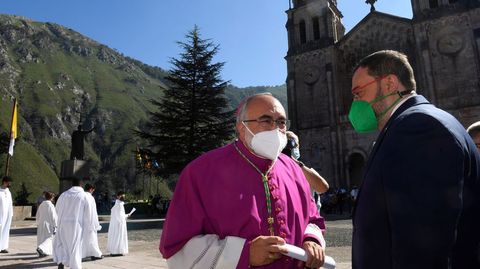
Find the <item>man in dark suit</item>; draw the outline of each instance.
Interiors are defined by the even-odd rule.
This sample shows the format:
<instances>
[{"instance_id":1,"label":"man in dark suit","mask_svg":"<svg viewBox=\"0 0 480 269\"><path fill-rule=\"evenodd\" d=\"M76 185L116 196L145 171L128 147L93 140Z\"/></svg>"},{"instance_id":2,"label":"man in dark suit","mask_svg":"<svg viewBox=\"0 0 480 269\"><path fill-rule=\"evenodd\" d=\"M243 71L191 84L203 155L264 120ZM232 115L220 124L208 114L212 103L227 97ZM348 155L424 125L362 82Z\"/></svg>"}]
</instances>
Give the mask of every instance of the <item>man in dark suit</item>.
<instances>
[{"instance_id":1,"label":"man in dark suit","mask_svg":"<svg viewBox=\"0 0 480 269\"><path fill-rule=\"evenodd\" d=\"M360 133L381 130L369 157L353 216L352 264L354 269L424 268L480 268L479 254L480 222L479 190L480 180L480 157L472 140L461 125L453 116L429 103L424 97L415 93L416 87L413 71L405 55L395 51L379 51L364 58L355 69L352 81L352 92L355 97L348 117L356 131Z\"/></svg>"}]
</instances>

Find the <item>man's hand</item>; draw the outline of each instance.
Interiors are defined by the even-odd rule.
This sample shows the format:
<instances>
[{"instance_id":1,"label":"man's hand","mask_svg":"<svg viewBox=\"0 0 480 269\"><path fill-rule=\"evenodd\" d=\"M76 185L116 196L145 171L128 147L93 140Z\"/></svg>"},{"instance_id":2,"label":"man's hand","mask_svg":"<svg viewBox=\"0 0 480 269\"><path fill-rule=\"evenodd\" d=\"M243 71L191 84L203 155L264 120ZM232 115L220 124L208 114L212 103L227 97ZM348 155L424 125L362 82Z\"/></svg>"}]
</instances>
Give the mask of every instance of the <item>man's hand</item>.
<instances>
[{"instance_id":1,"label":"man's hand","mask_svg":"<svg viewBox=\"0 0 480 269\"><path fill-rule=\"evenodd\" d=\"M307 263L306 261L305 263L301 262L299 263L299 267L304 268L304 267L311 268L319 268L324 264L325 256L324 250L320 245L315 242L311 241L305 241L303 244L303 248L306 252L308 255Z\"/></svg>"},{"instance_id":2,"label":"man's hand","mask_svg":"<svg viewBox=\"0 0 480 269\"><path fill-rule=\"evenodd\" d=\"M276 236L259 236L251 242L250 249L250 256L249 261L251 266L260 266L269 264L282 257L282 253L287 253L287 250L282 246L286 243L283 238Z\"/></svg>"}]
</instances>

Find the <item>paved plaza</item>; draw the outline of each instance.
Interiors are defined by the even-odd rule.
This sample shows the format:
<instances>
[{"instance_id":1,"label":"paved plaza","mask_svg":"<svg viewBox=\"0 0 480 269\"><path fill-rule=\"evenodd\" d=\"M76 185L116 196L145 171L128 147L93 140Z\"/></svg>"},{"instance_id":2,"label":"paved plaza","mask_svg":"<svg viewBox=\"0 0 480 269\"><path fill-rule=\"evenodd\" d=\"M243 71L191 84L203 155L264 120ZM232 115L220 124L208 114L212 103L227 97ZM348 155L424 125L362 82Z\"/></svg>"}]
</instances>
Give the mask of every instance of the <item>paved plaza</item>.
<instances>
[{"instance_id":1,"label":"paved plaza","mask_svg":"<svg viewBox=\"0 0 480 269\"><path fill-rule=\"evenodd\" d=\"M84 269L100 269L113 268L120 269L127 268L140 269L167 268L166 262L161 256L158 250L159 239L161 234L162 219L150 219L140 220L128 220L129 253L121 257L109 257L108 253L104 253L105 258L101 260L91 261L87 259L82 263ZM36 236L35 221L27 221L15 222L11 231L9 253L7 254L0 254L0 268L5 269L11 268L26 269L40 268L43 269L54 269L58 266L53 262L51 257L39 258L35 251L36 245ZM327 255L332 256L336 260L338 269L344 269L351 268L351 230L352 232L351 220L347 219L343 220L327 221ZM108 222L101 222L103 229L98 235L100 248L102 251L106 251Z\"/></svg>"}]
</instances>

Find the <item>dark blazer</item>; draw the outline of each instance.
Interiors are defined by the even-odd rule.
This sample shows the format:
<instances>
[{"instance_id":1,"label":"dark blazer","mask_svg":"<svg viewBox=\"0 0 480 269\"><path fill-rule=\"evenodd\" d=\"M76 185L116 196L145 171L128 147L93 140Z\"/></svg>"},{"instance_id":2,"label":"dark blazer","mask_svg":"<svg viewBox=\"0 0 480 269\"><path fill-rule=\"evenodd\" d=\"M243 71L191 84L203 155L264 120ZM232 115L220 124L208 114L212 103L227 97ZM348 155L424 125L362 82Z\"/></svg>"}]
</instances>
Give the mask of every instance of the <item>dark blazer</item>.
<instances>
[{"instance_id":1,"label":"dark blazer","mask_svg":"<svg viewBox=\"0 0 480 269\"><path fill-rule=\"evenodd\" d=\"M463 268L467 269L480 268L479 257L480 208L479 203L480 157L475 145L463 127L453 116L429 103L423 96L417 95L409 99L397 109L378 136L369 158L353 216L352 264L354 269L420 268L424 269Z\"/></svg>"}]
</instances>

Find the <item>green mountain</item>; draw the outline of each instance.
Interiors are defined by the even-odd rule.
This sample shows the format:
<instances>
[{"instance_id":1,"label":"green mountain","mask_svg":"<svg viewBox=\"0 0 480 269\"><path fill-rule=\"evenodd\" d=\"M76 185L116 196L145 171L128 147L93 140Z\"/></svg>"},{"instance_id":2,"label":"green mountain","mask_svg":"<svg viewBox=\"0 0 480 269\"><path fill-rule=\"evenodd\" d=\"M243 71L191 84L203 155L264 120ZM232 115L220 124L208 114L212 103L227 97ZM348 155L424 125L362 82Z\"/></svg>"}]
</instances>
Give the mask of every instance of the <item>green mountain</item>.
<instances>
[{"instance_id":1,"label":"green mountain","mask_svg":"<svg viewBox=\"0 0 480 269\"><path fill-rule=\"evenodd\" d=\"M71 134L82 120L85 128L94 126L95 130L86 137L85 154L91 168L92 180L97 186L99 191L107 191L111 194L117 190L124 189L133 194L144 195L145 177L136 175L134 151L137 146L142 146L141 142L134 136L132 130L145 123L148 118L148 111L154 108L148 100L160 98L164 89L168 87L164 81L166 71L158 67L153 67L128 57L72 30L56 24L35 22L23 17L4 15L0 15L0 132L9 132L13 98L17 98L19 105L19 137L16 142L15 151L11 161L10 174L14 179L12 190L14 194L19 191L21 183L24 182L31 193L29 200L34 202L43 190L57 191L62 160L68 159L70 155ZM226 93L231 102L231 107L236 107L243 97L257 92L270 91L286 105L286 86L238 88L230 85ZM1 153L0 174L3 175L6 155ZM166 187L163 185L159 188L165 192Z\"/></svg>"},{"instance_id":2,"label":"green mountain","mask_svg":"<svg viewBox=\"0 0 480 269\"><path fill-rule=\"evenodd\" d=\"M236 108L241 101L246 97L251 95L260 93L269 92L274 96L281 102L287 112L288 110L288 105L286 85L272 86L254 86L242 88L239 88L229 84L225 92L226 95L230 101L233 108Z\"/></svg>"}]
</instances>

